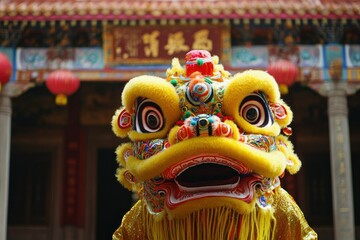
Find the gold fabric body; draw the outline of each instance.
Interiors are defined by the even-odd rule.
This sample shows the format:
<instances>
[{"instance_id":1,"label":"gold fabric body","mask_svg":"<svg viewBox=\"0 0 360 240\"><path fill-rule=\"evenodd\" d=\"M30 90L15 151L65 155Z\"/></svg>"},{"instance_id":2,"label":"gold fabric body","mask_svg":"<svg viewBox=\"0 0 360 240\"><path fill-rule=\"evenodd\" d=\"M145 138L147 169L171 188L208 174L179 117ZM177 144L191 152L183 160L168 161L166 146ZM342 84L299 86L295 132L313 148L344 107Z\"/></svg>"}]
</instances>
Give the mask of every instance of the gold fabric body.
<instances>
[{"instance_id":1,"label":"gold fabric body","mask_svg":"<svg viewBox=\"0 0 360 240\"><path fill-rule=\"evenodd\" d=\"M189 240L193 239L214 240L215 234L217 240L247 239L257 239L256 235L262 236L260 227L267 228L270 232L266 238L277 240L293 240L317 240L317 233L309 226L302 212L291 196L283 189L280 187L274 190L272 198L273 198L272 209L274 219L260 218L264 220L255 228L254 226L259 222L259 218L255 217L242 216L242 218L236 217L232 214L228 214L224 211L224 218L213 221L210 225L212 229L199 229L200 224L196 224L197 219L190 224L193 228L190 232L180 227L183 225L174 223L174 226L164 225L164 229L159 228L160 225L151 221L155 221L147 211L144 201L140 200L134 206L124 217L121 225L116 231L113 236L113 240L168 240L170 228L176 228L180 231L171 235L172 240L179 239L184 239ZM232 234L234 228L243 231L248 230L249 234L236 234ZM207 211L212 212L204 209L202 214L207 216ZM224 221L230 224L224 225ZM233 210L229 209L230 213ZM164 221L171 222L167 220Z\"/></svg>"}]
</instances>

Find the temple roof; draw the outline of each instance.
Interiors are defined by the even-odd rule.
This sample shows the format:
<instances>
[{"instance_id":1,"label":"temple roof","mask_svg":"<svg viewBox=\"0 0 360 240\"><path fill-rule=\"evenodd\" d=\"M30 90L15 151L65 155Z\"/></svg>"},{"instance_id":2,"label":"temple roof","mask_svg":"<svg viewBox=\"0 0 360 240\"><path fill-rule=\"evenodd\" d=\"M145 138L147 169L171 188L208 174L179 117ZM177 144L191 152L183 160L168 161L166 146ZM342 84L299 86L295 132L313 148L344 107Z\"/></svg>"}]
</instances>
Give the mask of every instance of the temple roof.
<instances>
[{"instance_id":1,"label":"temple roof","mask_svg":"<svg viewBox=\"0 0 360 240\"><path fill-rule=\"evenodd\" d=\"M0 20L11 21L47 21L70 20L152 20L171 19L175 20L182 19L291 19L360 19L360 0L248 0L165 0L128 0L124 1L114 0L63 0L59 1L53 0L2 0L0 3Z\"/></svg>"}]
</instances>

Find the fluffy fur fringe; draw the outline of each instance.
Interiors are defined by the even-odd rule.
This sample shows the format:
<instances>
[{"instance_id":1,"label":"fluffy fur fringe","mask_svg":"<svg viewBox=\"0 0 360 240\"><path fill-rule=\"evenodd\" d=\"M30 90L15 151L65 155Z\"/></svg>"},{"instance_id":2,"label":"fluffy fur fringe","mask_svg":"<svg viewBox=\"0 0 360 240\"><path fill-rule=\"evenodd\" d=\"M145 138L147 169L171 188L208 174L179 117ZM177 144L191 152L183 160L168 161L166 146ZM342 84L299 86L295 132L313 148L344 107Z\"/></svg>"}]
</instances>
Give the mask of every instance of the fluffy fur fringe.
<instances>
[{"instance_id":1,"label":"fluffy fur fringe","mask_svg":"<svg viewBox=\"0 0 360 240\"><path fill-rule=\"evenodd\" d=\"M143 216L145 225L147 226L147 239L166 240L170 239L175 240L185 239L190 240L199 240L197 239L210 240L216 239L219 240L234 240L238 239L247 240L273 240L276 226L276 220L274 216L274 212L272 208L265 209L261 209L255 206L255 210L248 214L242 215L231 209L222 207L197 211L184 218L178 219L168 219L166 217L159 221L154 220L154 216L149 213L145 209Z\"/></svg>"}]
</instances>

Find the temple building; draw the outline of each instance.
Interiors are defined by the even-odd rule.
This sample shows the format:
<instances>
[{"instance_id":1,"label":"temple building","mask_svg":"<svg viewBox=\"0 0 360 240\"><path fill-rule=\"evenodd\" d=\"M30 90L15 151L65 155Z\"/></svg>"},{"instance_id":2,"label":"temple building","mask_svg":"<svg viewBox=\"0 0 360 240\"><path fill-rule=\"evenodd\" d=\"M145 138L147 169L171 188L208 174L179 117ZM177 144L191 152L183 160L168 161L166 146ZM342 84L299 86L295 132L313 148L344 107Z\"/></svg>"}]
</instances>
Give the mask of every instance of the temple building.
<instances>
[{"instance_id":1,"label":"temple building","mask_svg":"<svg viewBox=\"0 0 360 240\"><path fill-rule=\"evenodd\" d=\"M285 174L280 183L297 201L310 225L318 234L320 239L351 240L360 239L360 151L360 84L360 0L231 0L227 1L209 0L124 0L77 0L2 0L0 4L0 52L10 60L13 72L8 83L2 83L0 95L0 240L54 240L109 239L120 223L122 215L130 209L137 196L122 187L115 178L117 164L114 151L122 141L112 133L110 122L115 109L121 105L121 92L127 81L133 77L144 74L163 77L173 58L178 57L182 63L187 52L193 49L204 49L219 57L220 63L233 74L249 69L269 70L280 60L297 68L286 74L296 74L279 82L284 99L294 112L291 140L302 163L301 171L295 175ZM4 68L0 59L0 72L8 70ZM70 75L74 82L66 82Z\"/></svg>"}]
</instances>

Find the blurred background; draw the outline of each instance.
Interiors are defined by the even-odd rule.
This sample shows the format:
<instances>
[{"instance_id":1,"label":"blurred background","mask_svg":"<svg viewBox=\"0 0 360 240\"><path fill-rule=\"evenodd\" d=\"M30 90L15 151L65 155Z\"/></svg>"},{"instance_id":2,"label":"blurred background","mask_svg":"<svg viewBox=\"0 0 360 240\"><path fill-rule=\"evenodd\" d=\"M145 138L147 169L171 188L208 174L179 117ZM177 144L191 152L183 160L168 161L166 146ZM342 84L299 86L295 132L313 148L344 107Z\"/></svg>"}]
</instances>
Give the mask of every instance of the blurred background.
<instances>
[{"instance_id":1,"label":"blurred background","mask_svg":"<svg viewBox=\"0 0 360 240\"><path fill-rule=\"evenodd\" d=\"M111 129L110 122L115 109L121 105L121 92L128 79L143 74L163 76L175 56L183 65L185 53L192 49L204 49L219 57L221 64L233 74L248 69L260 69L270 71L279 83L283 99L294 112L291 140L303 164L299 173L293 176L288 174L281 179L282 185L297 201L310 225L318 232L320 239L360 239L360 165L360 95L357 91L360 86L360 1L354 0L341 1L331 0L222 1L212 0L195 1L191 0L140 0L126 1L104 0L75 1L70 0L2 0L0 6L0 240L85 239L108 239L120 224L123 214L129 210L137 197L116 182L115 173L117 166L114 151L119 144L129 140L116 138Z\"/></svg>"}]
</instances>

